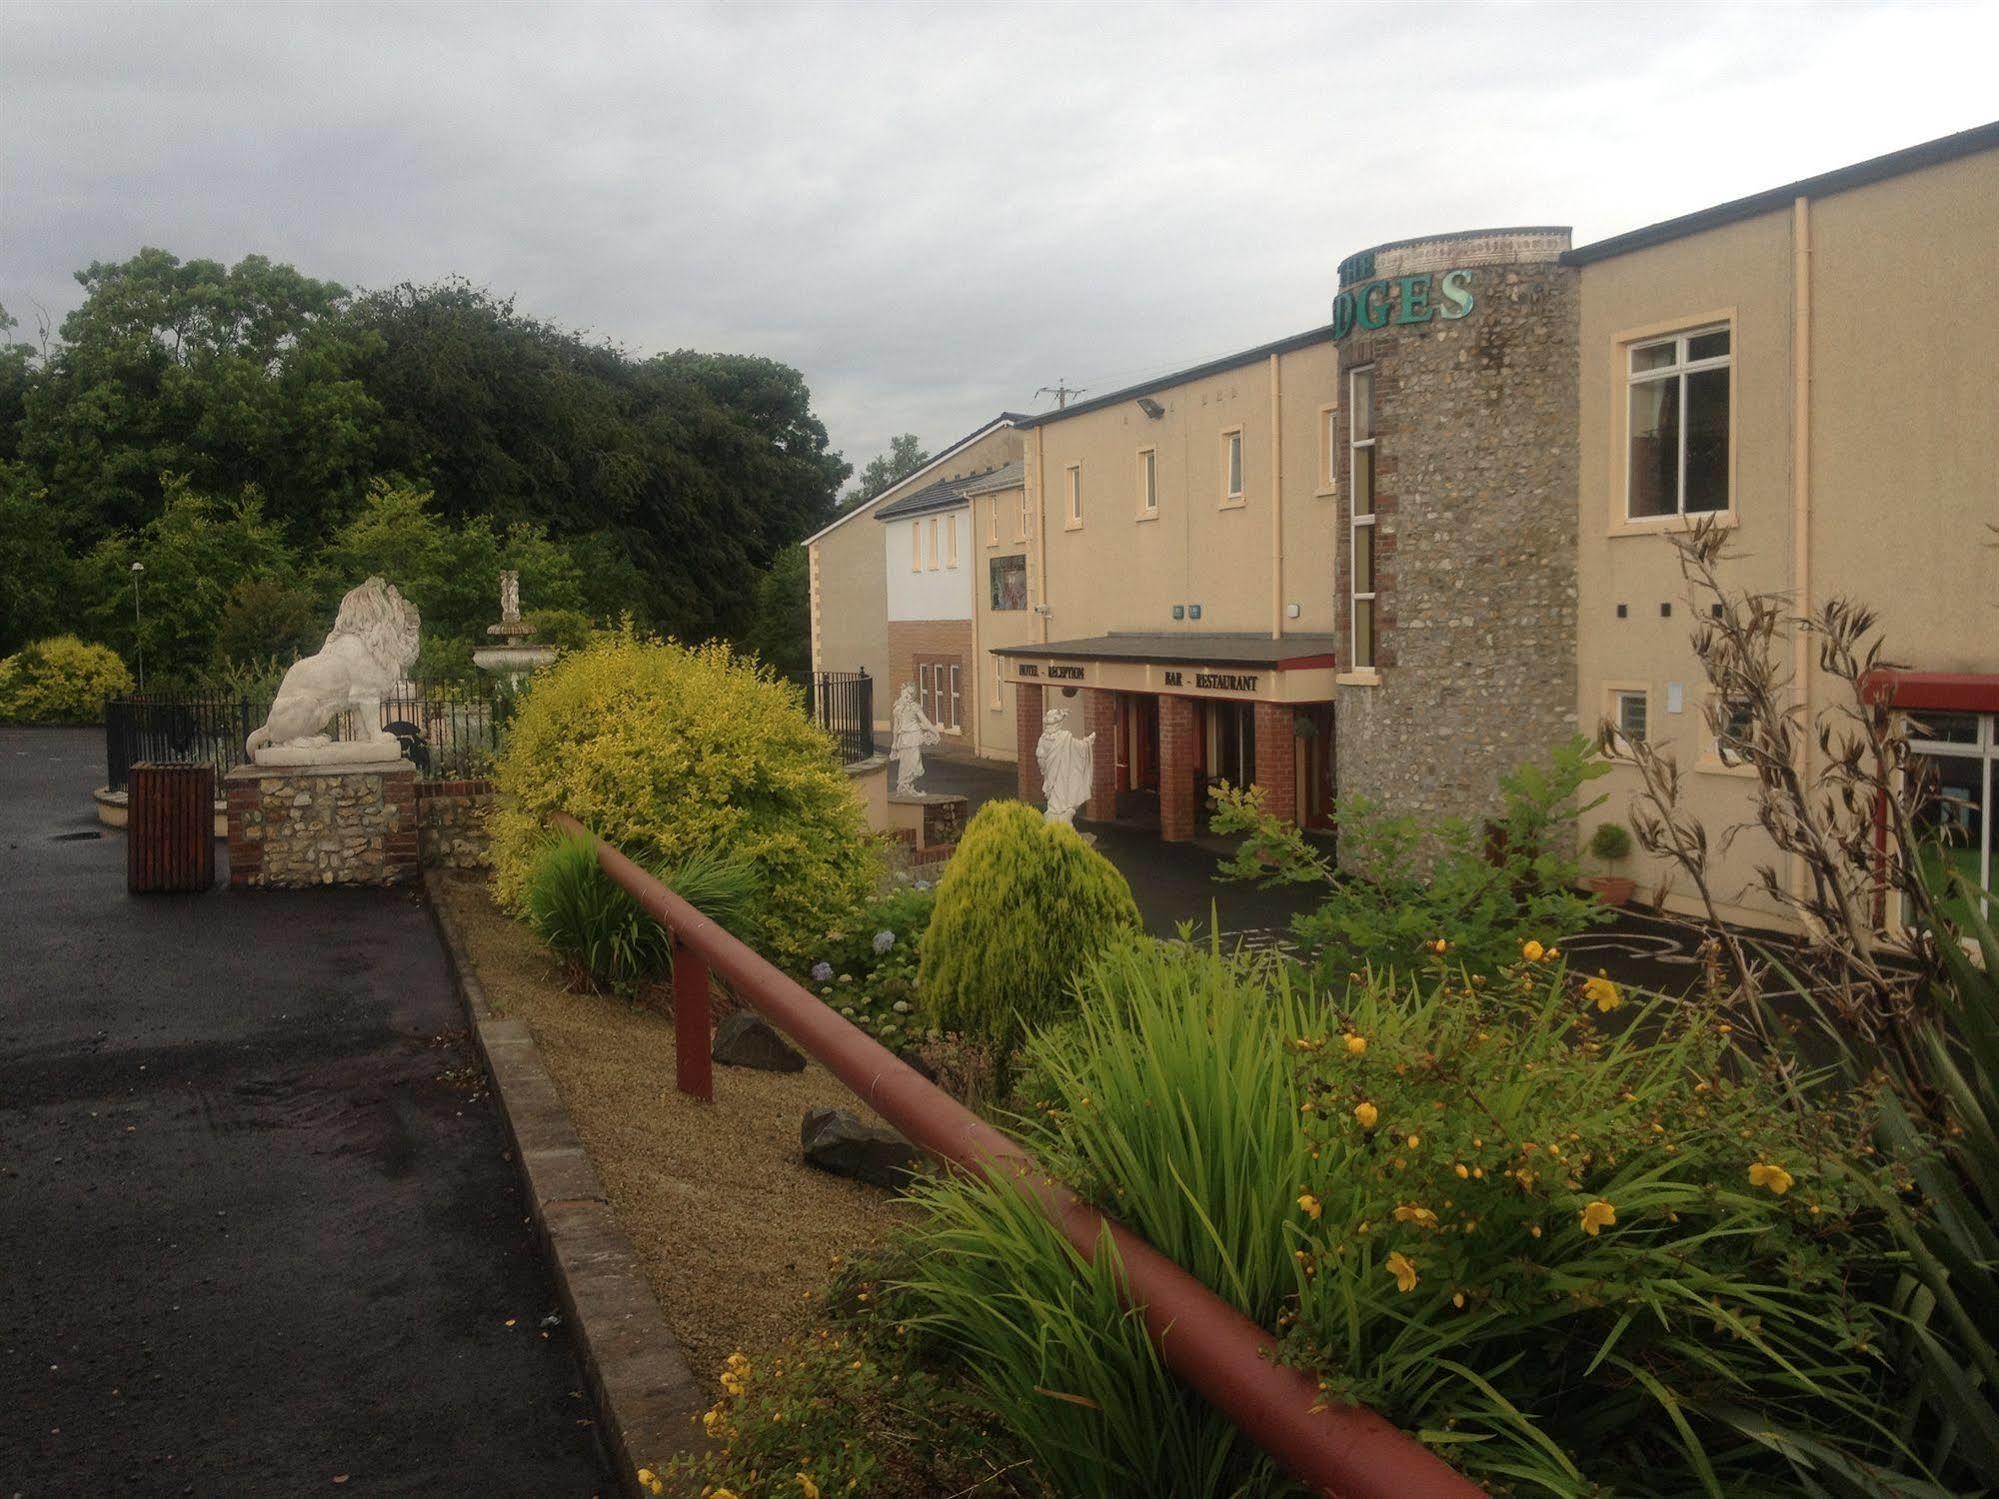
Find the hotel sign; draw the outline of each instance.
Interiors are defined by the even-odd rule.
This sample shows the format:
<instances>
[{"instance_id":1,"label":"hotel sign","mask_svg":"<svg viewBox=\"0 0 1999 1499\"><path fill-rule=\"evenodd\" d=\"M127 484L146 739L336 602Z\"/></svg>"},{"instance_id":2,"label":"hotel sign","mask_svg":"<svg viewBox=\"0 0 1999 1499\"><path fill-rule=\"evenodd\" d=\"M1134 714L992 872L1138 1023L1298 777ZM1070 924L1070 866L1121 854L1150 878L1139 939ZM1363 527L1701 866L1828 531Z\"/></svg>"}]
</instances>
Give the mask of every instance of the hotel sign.
<instances>
[{"instance_id":1,"label":"hotel sign","mask_svg":"<svg viewBox=\"0 0 1999 1499\"><path fill-rule=\"evenodd\" d=\"M1258 691L1258 674L1245 674L1195 671L1192 675L1194 688L1201 690L1254 694ZM1181 669L1168 668L1163 671L1163 685L1175 688L1186 687L1185 674Z\"/></svg>"},{"instance_id":2,"label":"hotel sign","mask_svg":"<svg viewBox=\"0 0 1999 1499\"><path fill-rule=\"evenodd\" d=\"M1079 687L1098 691L1302 704L1331 701L1335 691L1335 673L1330 657L1313 658L1313 664L1210 666L1124 660L1023 659L1009 654L998 656L1002 680L1073 694Z\"/></svg>"},{"instance_id":3,"label":"hotel sign","mask_svg":"<svg viewBox=\"0 0 1999 1499\"><path fill-rule=\"evenodd\" d=\"M1436 319L1455 321L1468 316L1476 306L1472 285L1473 271L1466 269L1422 273L1372 280L1374 266L1372 252L1348 258L1340 267L1342 289L1332 303L1333 339L1343 340L1356 330L1373 331L1392 326L1422 325Z\"/></svg>"}]
</instances>

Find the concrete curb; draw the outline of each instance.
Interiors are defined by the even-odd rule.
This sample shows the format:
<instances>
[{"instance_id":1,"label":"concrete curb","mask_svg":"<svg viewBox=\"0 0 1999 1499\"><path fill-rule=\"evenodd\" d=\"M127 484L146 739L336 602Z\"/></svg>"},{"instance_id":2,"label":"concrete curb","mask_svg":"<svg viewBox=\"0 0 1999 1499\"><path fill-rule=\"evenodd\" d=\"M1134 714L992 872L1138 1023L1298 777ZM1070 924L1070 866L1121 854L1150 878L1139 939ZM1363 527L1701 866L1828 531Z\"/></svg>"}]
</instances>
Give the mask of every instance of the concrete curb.
<instances>
[{"instance_id":1,"label":"concrete curb","mask_svg":"<svg viewBox=\"0 0 1999 1499\"><path fill-rule=\"evenodd\" d=\"M426 901L509 1130L530 1208L588 1379L621 1488L632 1499L650 1499L635 1473L702 1447L696 1418L711 1403L662 1314L525 1023L495 1016L438 887L438 872L424 871Z\"/></svg>"}]
</instances>

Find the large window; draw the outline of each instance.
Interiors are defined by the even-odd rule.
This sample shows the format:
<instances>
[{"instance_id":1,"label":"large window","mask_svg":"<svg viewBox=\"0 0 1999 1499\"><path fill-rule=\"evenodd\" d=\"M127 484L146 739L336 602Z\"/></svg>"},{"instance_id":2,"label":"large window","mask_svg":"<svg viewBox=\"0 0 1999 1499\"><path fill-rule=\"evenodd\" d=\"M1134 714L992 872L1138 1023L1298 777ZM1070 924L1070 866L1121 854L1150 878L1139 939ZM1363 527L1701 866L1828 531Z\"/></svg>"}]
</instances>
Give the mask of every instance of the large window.
<instances>
[{"instance_id":1,"label":"large window","mask_svg":"<svg viewBox=\"0 0 1999 1499\"><path fill-rule=\"evenodd\" d=\"M1372 367L1354 370L1349 376L1350 516L1351 667L1361 671L1375 666L1375 623L1376 583L1374 477L1376 448L1372 403Z\"/></svg>"},{"instance_id":2,"label":"large window","mask_svg":"<svg viewBox=\"0 0 1999 1499\"><path fill-rule=\"evenodd\" d=\"M1731 329L1721 325L1634 344L1628 348L1629 449L1627 483L1627 514L1632 520L1709 513L1730 509L1730 403Z\"/></svg>"},{"instance_id":3,"label":"large window","mask_svg":"<svg viewBox=\"0 0 1999 1499\"><path fill-rule=\"evenodd\" d=\"M1920 831L1936 841L1926 854L1937 874L1948 868L1964 876L1974 887L1991 893L1994 887L1995 855L1993 828L1995 793L1999 793L1999 715L1967 713L1918 713L1912 714L1911 743L1917 753L1913 769L1925 777L1927 794L1918 815ZM1946 910L1963 911L1955 897L1947 903Z\"/></svg>"},{"instance_id":4,"label":"large window","mask_svg":"<svg viewBox=\"0 0 1999 1499\"><path fill-rule=\"evenodd\" d=\"M957 730L961 728L961 700L960 663L956 658L940 657L917 658L917 678L919 705L927 717L940 729Z\"/></svg>"},{"instance_id":5,"label":"large window","mask_svg":"<svg viewBox=\"0 0 1999 1499\"><path fill-rule=\"evenodd\" d=\"M989 565L990 607L994 612L1009 612L1024 611L1027 607L1027 580L1026 559L1024 553L990 559Z\"/></svg>"},{"instance_id":6,"label":"large window","mask_svg":"<svg viewBox=\"0 0 1999 1499\"><path fill-rule=\"evenodd\" d=\"M1223 492L1221 502L1225 507L1244 504L1244 470L1243 435L1240 428L1222 433Z\"/></svg>"}]
</instances>

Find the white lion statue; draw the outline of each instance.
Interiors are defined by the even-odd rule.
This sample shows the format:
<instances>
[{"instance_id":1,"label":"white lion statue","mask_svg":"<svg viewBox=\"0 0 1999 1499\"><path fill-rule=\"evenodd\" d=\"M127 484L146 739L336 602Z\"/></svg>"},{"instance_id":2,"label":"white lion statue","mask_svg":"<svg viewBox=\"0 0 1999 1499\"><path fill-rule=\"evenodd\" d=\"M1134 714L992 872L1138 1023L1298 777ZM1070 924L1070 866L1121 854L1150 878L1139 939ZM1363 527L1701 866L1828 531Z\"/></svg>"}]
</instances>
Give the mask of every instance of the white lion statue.
<instances>
[{"instance_id":1,"label":"white lion statue","mask_svg":"<svg viewBox=\"0 0 1999 1499\"><path fill-rule=\"evenodd\" d=\"M401 743L382 728L380 702L415 661L419 643L419 611L392 586L376 575L348 592L341 602L336 621L318 653L295 662L286 672L265 724L250 734L245 746L254 761L262 748L308 749L331 743L323 731L334 716L352 710L359 724L373 735L360 741L399 759Z\"/></svg>"}]
</instances>

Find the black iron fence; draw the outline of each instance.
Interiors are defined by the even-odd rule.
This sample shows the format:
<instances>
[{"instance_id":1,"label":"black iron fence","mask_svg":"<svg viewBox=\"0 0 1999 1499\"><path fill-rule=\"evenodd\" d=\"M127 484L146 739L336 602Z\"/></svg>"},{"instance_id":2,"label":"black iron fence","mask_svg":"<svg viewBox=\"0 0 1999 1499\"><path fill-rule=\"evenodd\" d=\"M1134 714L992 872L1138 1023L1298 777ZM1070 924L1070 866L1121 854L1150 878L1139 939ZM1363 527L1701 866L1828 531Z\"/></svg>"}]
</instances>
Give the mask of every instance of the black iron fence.
<instances>
[{"instance_id":1,"label":"black iron fence","mask_svg":"<svg viewBox=\"0 0 1999 1499\"><path fill-rule=\"evenodd\" d=\"M864 672L811 672L795 674L793 678L805 691L808 711L817 723L838 739L844 763L851 764L870 758L876 753L873 715L872 678Z\"/></svg>"},{"instance_id":2,"label":"black iron fence","mask_svg":"<svg viewBox=\"0 0 1999 1499\"><path fill-rule=\"evenodd\" d=\"M125 790L131 765L148 761L209 764L219 778L248 758L244 742L267 718L271 704L265 697L177 692L107 699L105 706L107 785L113 791ZM395 735L421 775L452 779L475 778L489 773L515 700L505 688L486 684L406 682L382 700L380 728ZM355 739L363 730L347 713L326 729L334 739Z\"/></svg>"}]
</instances>

